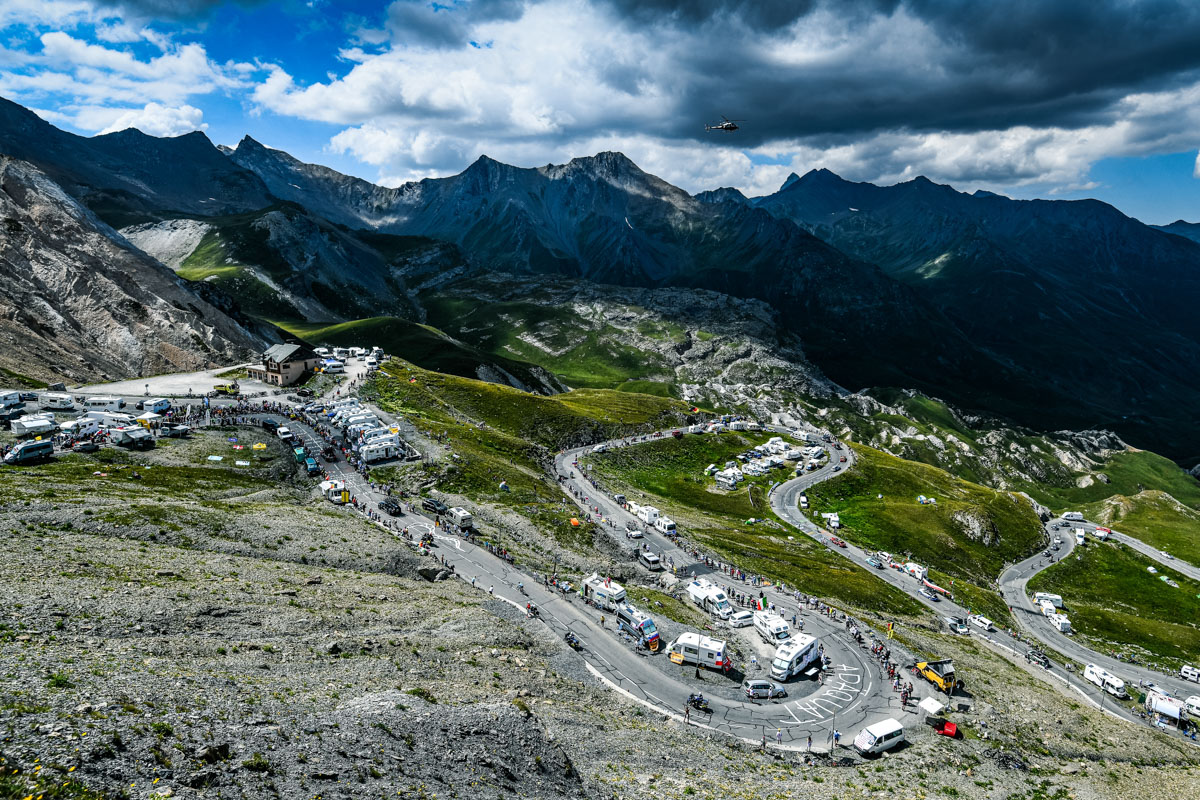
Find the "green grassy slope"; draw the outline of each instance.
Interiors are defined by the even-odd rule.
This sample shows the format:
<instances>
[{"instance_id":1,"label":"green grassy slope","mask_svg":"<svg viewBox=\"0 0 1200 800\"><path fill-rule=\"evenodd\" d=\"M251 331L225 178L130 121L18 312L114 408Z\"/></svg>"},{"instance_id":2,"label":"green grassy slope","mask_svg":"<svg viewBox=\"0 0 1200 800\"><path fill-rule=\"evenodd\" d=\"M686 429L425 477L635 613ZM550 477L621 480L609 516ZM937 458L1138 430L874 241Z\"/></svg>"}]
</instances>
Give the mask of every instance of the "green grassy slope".
<instances>
[{"instance_id":1,"label":"green grassy slope","mask_svg":"<svg viewBox=\"0 0 1200 800\"><path fill-rule=\"evenodd\" d=\"M1200 482L1166 458L1147 451L1134 450L1114 454L1099 470L1109 478L1109 483L1098 481L1087 487L1070 486L1066 487L1042 486L1031 487L1030 494L1055 510L1074 510L1074 506L1096 502L1114 495L1133 495L1147 489L1165 491L1184 504L1200 510Z\"/></svg>"},{"instance_id":2,"label":"green grassy slope","mask_svg":"<svg viewBox=\"0 0 1200 800\"><path fill-rule=\"evenodd\" d=\"M590 321L580 319L572 309L519 302L480 303L469 299L434 295L423 299L431 323L489 353L539 364L557 374L570 386L580 388L617 388L629 381L649 381L661 385L651 393L669 393L673 373L657 355L620 344L621 334L613 328L596 329ZM642 332L668 341L680 334L665 322L659 330ZM646 391L640 383L633 386L635 391Z\"/></svg>"},{"instance_id":3,"label":"green grassy slope","mask_svg":"<svg viewBox=\"0 0 1200 800\"><path fill-rule=\"evenodd\" d=\"M788 476L786 469L753 480L734 493L721 491L701 472L710 462L720 465L740 451L766 440L770 434L725 433L720 435L686 436L680 440L666 439L606 453L590 455L584 461L592 466L608 489L654 504L678 522L687 537L751 570L818 595L833 598L863 608L898 614L919 614L922 608L908 597L810 540L778 524L745 524L747 519L771 517L765 493L772 482Z\"/></svg>"},{"instance_id":4,"label":"green grassy slope","mask_svg":"<svg viewBox=\"0 0 1200 800\"><path fill-rule=\"evenodd\" d=\"M958 579L989 586L1007 562L1019 560L1036 551L1044 536L1040 522L1026 499L958 479L941 470L926 465L900 459L866 447L853 444L858 460L855 468L808 491L813 512L837 511L845 528L845 538L863 546L899 554L911 554L914 559ZM938 499L936 505L919 505L916 497L921 494Z\"/></svg>"},{"instance_id":5,"label":"green grassy slope","mask_svg":"<svg viewBox=\"0 0 1200 800\"><path fill-rule=\"evenodd\" d=\"M1081 508L1087 518L1139 539L1152 546L1195 564L1200 564L1200 512L1181 503L1170 495L1157 491L1145 491L1132 496L1116 495L1096 503L1091 503Z\"/></svg>"},{"instance_id":6,"label":"green grassy slope","mask_svg":"<svg viewBox=\"0 0 1200 800\"><path fill-rule=\"evenodd\" d=\"M223 289L238 302L239 307L246 313L256 317L277 316L299 316L299 312L277 292L255 276L251 270L232 255L226 240L216 230L207 232L198 246L182 263L175 273L187 281L206 281Z\"/></svg>"},{"instance_id":7,"label":"green grassy slope","mask_svg":"<svg viewBox=\"0 0 1200 800\"><path fill-rule=\"evenodd\" d=\"M536 387L543 384L532 372L534 365L484 352L451 338L435 328L394 317L385 316L341 322L309 322L273 319L271 323L314 345L339 346L379 346L389 353L401 354L407 360L425 369L471 378L478 377L477 368L482 365L493 365L507 372L526 385Z\"/></svg>"},{"instance_id":8,"label":"green grassy slope","mask_svg":"<svg viewBox=\"0 0 1200 800\"><path fill-rule=\"evenodd\" d=\"M1114 543L1089 542L1078 557L1067 558L1034 577L1028 588L1029 592L1044 591L1062 594L1074 630L1101 650L1123 652L1138 649L1175 667L1181 662L1200 663L1200 585L1151 561L1125 546ZM1173 588L1158 578L1164 574L1179 583L1180 588ZM1159 569L1158 576L1147 572L1149 565Z\"/></svg>"},{"instance_id":9,"label":"green grassy slope","mask_svg":"<svg viewBox=\"0 0 1200 800\"><path fill-rule=\"evenodd\" d=\"M422 429L444 440L456 457L436 475L440 489L513 509L549 530L559 543L583 553L592 552L594 529L588 525L572 527L569 520L579 512L562 504L562 493L546 469L553 452L569 445L655 429L681 421L688 408L680 402L657 397L600 390L581 390L547 397L527 393L505 386L428 371L397 358L385 364L379 375L364 388L364 394L391 412L404 414ZM501 480L507 483L508 491L500 490Z\"/></svg>"}]
</instances>

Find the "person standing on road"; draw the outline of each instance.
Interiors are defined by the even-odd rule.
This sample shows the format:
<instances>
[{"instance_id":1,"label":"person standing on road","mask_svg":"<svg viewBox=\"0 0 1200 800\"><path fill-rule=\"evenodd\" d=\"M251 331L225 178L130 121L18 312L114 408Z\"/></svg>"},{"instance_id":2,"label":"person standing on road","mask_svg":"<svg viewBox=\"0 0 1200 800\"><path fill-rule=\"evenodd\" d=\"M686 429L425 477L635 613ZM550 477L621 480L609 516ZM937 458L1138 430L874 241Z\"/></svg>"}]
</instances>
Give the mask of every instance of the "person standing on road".
<instances>
[{"instance_id":1,"label":"person standing on road","mask_svg":"<svg viewBox=\"0 0 1200 800\"><path fill-rule=\"evenodd\" d=\"M777 746L782 746L782 734L781 729L777 728L776 736L776 740Z\"/></svg>"},{"instance_id":2,"label":"person standing on road","mask_svg":"<svg viewBox=\"0 0 1200 800\"><path fill-rule=\"evenodd\" d=\"M840 741L840 731L834 729L833 736L834 746L838 746Z\"/></svg>"},{"instance_id":3,"label":"person standing on road","mask_svg":"<svg viewBox=\"0 0 1200 800\"><path fill-rule=\"evenodd\" d=\"M810 733L807 738L807 745L806 752L811 752L812 744L812 737Z\"/></svg>"},{"instance_id":4,"label":"person standing on road","mask_svg":"<svg viewBox=\"0 0 1200 800\"><path fill-rule=\"evenodd\" d=\"M685 703L684 714L684 720L685 724L690 724L690 705Z\"/></svg>"}]
</instances>

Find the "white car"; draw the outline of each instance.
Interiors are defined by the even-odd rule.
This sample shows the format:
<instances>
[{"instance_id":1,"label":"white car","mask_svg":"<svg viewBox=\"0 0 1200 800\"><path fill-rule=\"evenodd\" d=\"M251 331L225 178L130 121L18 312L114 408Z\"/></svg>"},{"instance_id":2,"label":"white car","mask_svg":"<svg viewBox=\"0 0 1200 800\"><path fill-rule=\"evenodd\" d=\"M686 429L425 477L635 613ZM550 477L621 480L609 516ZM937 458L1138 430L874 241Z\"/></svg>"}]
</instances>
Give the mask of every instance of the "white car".
<instances>
[{"instance_id":1,"label":"white car","mask_svg":"<svg viewBox=\"0 0 1200 800\"><path fill-rule=\"evenodd\" d=\"M753 612L746 610L742 610L731 615L727 622L729 626L733 628L748 627L753 624Z\"/></svg>"},{"instance_id":2,"label":"white car","mask_svg":"<svg viewBox=\"0 0 1200 800\"><path fill-rule=\"evenodd\" d=\"M638 539L643 538L643 534L641 530L637 529L626 528L625 532L627 539Z\"/></svg>"},{"instance_id":3,"label":"white car","mask_svg":"<svg viewBox=\"0 0 1200 800\"><path fill-rule=\"evenodd\" d=\"M277 430L277 434L278 438L284 441L289 441L295 438L293 433L286 427L279 427Z\"/></svg>"},{"instance_id":4,"label":"white car","mask_svg":"<svg viewBox=\"0 0 1200 800\"><path fill-rule=\"evenodd\" d=\"M1174 560L1174 557L1170 554L1165 551L1160 551L1163 556L1169 560Z\"/></svg>"}]
</instances>

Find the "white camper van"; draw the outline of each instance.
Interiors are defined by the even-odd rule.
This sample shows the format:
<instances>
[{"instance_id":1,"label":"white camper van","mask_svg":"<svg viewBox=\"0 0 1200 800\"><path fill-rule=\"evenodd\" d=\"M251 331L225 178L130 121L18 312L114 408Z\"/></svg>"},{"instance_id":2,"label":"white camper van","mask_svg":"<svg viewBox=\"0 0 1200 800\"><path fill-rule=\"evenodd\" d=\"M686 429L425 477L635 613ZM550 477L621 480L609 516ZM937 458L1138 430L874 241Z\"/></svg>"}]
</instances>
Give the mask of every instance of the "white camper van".
<instances>
[{"instance_id":1,"label":"white camper van","mask_svg":"<svg viewBox=\"0 0 1200 800\"><path fill-rule=\"evenodd\" d=\"M77 438L91 435L100 431L100 420L86 416L65 422L60 426L63 433Z\"/></svg>"},{"instance_id":2,"label":"white camper van","mask_svg":"<svg viewBox=\"0 0 1200 800\"><path fill-rule=\"evenodd\" d=\"M1179 669L1179 674L1182 679L1200 683L1200 670L1196 667L1188 665L1184 665Z\"/></svg>"},{"instance_id":3,"label":"white camper van","mask_svg":"<svg viewBox=\"0 0 1200 800\"><path fill-rule=\"evenodd\" d=\"M768 643L777 645L789 639L790 627L787 621L782 617L769 611L759 611L754 614L753 626L763 640Z\"/></svg>"},{"instance_id":4,"label":"white camper van","mask_svg":"<svg viewBox=\"0 0 1200 800\"><path fill-rule=\"evenodd\" d=\"M1066 520L1075 521L1083 521L1084 517L1081 512L1073 511L1063 513L1062 519Z\"/></svg>"},{"instance_id":5,"label":"white camper van","mask_svg":"<svg viewBox=\"0 0 1200 800\"><path fill-rule=\"evenodd\" d=\"M1050 622L1059 632L1066 633L1071 632L1071 627L1069 619L1066 615L1060 614L1053 614L1048 617Z\"/></svg>"},{"instance_id":6,"label":"white camper van","mask_svg":"<svg viewBox=\"0 0 1200 800\"><path fill-rule=\"evenodd\" d=\"M664 534L673 534L676 530L676 524L670 517L660 516L654 523L655 529Z\"/></svg>"},{"instance_id":7,"label":"white camper van","mask_svg":"<svg viewBox=\"0 0 1200 800\"><path fill-rule=\"evenodd\" d=\"M725 654L726 642L709 638L695 632L685 632L669 644L666 651L670 660L677 664L694 664L707 668L727 670L733 665Z\"/></svg>"},{"instance_id":8,"label":"white camper van","mask_svg":"<svg viewBox=\"0 0 1200 800\"><path fill-rule=\"evenodd\" d=\"M52 393L48 392L40 395L38 400L39 408L46 410L63 410L65 411L74 410L75 406L72 398L69 394L63 393Z\"/></svg>"},{"instance_id":9,"label":"white camper van","mask_svg":"<svg viewBox=\"0 0 1200 800\"><path fill-rule=\"evenodd\" d=\"M818 641L815 637L805 634L796 634L790 641L780 645L777 649L771 664L771 677L775 680L783 681L802 674L815 663L819 667L820 651Z\"/></svg>"},{"instance_id":10,"label":"white camper van","mask_svg":"<svg viewBox=\"0 0 1200 800\"><path fill-rule=\"evenodd\" d=\"M657 571L663 569L662 559L659 555L648 550L642 549L639 553L638 559L641 564L652 571Z\"/></svg>"},{"instance_id":11,"label":"white camper van","mask_svg":"<svg viewBox=\"0 0 1200 800\"><path fill-rule=\"evenodd\" d=\"M991 620L981 615L972 615L967 618L969 623L985 631L994 631L994 626Z\"/></svg>"},{"instance_id":12,"label":"white camper van","mask_svg":"<svg viewBox=\"0 0 1200 800\"><path fill-rule=\"evenodd\" d=\"M1085 530L1081 528L1075 530L1075 537L1077 545L1084 545L1086 540Z\"/></svg>"},{"instance_id":13,"label":"white camper van","mask_svg":"<svg viewBox=\"0 0 1200 800\"><path fill-rule=\"evenodd\" d=\"M15 408L24 404L20 397L20 392L14 391L4 391L0 393L0 409L6 410L11 408Z\"/></svg>"},{"instance_id":14,"label":"white camper van","mask_svg":"<svg viewBox=\"0 0 1200 800\"><path fill-rule=\"evenodd\" d=\"M472 514L462 507L451 507L448 513L448 516L451 522L464 529L471 528L473 524L473 518Z\"/></svg>"},{"instance_id":15,"label":"white camper van","mask_svg":"<svg viewBox=\"0 0 1200 800\"><path fill-rule=\"evenodd\" d=\"M1124 681L1095 664L1088 664L1085 668L1084 675L1085 679L1100 687L1106 692L1120 699L1126 699L1128 695L1125 689Z\"/></svg>"},{"instance_id":16,"label":"white camper van","mask_svg":"<svg viewBox=\"0 0 1200 800\"><path fill-rule=\"evenodd\" d=\"M722 619L728 619L733 609L724 591L719 587L703 579L697 579L686 587L689 598L697 605L704 609L709 613Z\"/></svg>"},{"instance_id":17,"label":"white camper van","mask_svg":"<svg viewBox=\"0 0 1200 800\"><path fill-rule=\"evenodd\" d=\"M395 458L399 455L400 451L397 445L380 443L373 443L362 446L359 451L359 456L364 462L371 463Z\"/></svg>"},{"instance_id":18,"label":"white camper van","mask_svg":"<svg viewBox=\"0 0 1200 800\"><path fill-rule=\"evenodd\" d=\"M32 436L44 436L54 432L58 427L53 418L53 414L26 415L11 422L11 429L14 435L19 437Z\"/></svg>"},{"instance_id":19,"label":"white camper van","mask_svg":"<svg viewBox=\"0 0 1200 800\"><path fill-rule=\"evenodd\" d=\"M881 753L894 747L905 741L903 725L897 719L890 719L865 727L854 739L853 746L861 755L873 755Z\"/></svg>"},{"instance_id":20,"label":"white camper van","mask_svg":"<svg viewBox=\"0 0 1200 800\"><path fill-rule=\"evenodd\" d=\"M161 414L171 408L171 403L169 399L165 398L156 398L143 401L143 410L150 413Z\"/></svg>"}]
</instances>

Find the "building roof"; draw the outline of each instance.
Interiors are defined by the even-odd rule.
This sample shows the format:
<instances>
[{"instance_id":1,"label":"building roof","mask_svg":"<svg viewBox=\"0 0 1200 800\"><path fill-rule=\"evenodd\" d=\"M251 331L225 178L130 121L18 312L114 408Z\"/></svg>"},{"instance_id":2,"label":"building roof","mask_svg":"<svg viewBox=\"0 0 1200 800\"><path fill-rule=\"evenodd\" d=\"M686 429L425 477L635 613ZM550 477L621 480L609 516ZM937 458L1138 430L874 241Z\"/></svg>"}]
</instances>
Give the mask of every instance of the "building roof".
<instances>
[{"instance_id":1,"label":"building roof","mask_svg":"<svg viewBox=\"0 0 1200 800\"><path fill-rule=\"evenodd\" d=\"M263 355L264 361L272 361L278 363L285 363L291 361L317 359L318 357L313 351L303 345L294 343L286 344L277 344L268 349Z\"/></svg>"}]
</instances>

